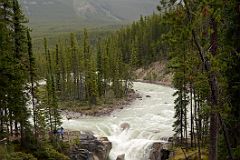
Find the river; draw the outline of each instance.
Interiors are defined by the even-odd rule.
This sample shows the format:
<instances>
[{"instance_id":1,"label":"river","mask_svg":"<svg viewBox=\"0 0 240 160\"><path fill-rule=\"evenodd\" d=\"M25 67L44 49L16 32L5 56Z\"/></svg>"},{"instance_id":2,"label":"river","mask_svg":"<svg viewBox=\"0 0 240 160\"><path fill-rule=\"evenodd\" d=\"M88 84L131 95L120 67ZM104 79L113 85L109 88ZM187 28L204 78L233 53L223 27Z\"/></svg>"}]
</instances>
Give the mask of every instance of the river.
<instances>
[{"instance_id":1,"label":"river","mask_svg":"<svg viewBox=\"0 0 240 160\"><path fill-rule=\"evenodd\" d=\"M81 130L92 131L97 136L105 136L109 138L113 145L113 147L110 153L110 160L116 160L117 155L125 154L125 160L144 160L148 159L151 146L154 142L161 142L163 137L168 137L173 135L173 130L172 126L174 119L173 120L174 112L174 96L173 98L174 89L167 87L159 85L137 82L134 83L134 88L142 97L142 99L137 99L129 105L123 109L114 111L110 116L96 117L86 117L75 119L67 120L64 116L63 124L63 128L71 130ZM128 123L131 127L127 130L121 131L120 126L123 123ZM146 97L148 95L151 97Z\"/></svg>"}]
</instances>

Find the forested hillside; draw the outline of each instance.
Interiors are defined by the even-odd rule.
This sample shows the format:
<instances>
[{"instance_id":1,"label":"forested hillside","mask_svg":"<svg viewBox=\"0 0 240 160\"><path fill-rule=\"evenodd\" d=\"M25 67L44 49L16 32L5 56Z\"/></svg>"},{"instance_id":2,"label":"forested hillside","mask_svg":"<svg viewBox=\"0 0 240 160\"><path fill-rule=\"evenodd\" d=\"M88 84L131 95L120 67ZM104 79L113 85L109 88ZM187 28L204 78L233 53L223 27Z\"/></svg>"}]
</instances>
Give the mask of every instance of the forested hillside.
<instances>
[{"instance_id":1,"label":"forested hillside","mask_svg":"<svg viewBox=\"0 0 240 160\"><path fill-rule=\"evenodd\" d=\"M31 160L40 159L68 159L68 157L58 152L57 150L55 138L49 134L61 124L60 117L55 95L55 91L52 84L51 87L51 92L49 91L49 97L48 106L41 105L40 100L37 96L37 76L33 54L30 31L26 24L26 19L17 0L9 1L1 1L0 2L0 53L1 51L0 60L0 128L0 159L27 159ZM46 142L50 139L51 143Z\"/></svg>"},{"instance_id":2,"label":"forested hillside","mask_svg":"<svg viewBox=\"0 0 240 160\"><path fill-rule=\"evenodd\" d=\"M168 59L167 48L162 47L161 41L159 39L166 31L166 26L160 23L161 17L155 14L150 17L141 17L139 21L126 28L123 28L115 33L102 39L100 38L90 43L88 34L86 30L79 36L72 34L64 40L65 39L60 40L54 49L49 49L45 39L45 56L38 53L36 54L38 70L38 75L44 77L46 72L53 75L54 82L61 100L78 100L84 102L87 100L89 104L97 104L97 99L101 101L102 98L105 103L106 98L112 97L111 92L113 92L116 98L120 98L127 94L127 90L131 85L132 81L135 77L133 72L139 67L146 66L155 61ZM160 30L157 28L163 28Z\"/></svg>"},{"instance_id":3,"label":"forested hillside","mask_svg":"<svg viewBox=\"0 0 240 160\"><path fill-rule=\"evenodd\" d=\"M79 31L79 29L83 29L85 27L90 27L92 28L104 26L115 25L120 25L125 24L137 19L141 15L149 15L156 11L156 5L158 4L158 0L120 0L122 1L114 0L40 0L42 1L34 0L20 0L21 5L22 5L25 12L30 21L30 25L34 30L33 35L34 37L43 35L49 34L63 32Z\"/></svg>"},{"instance_id":4,"label":"forested hillside","mask_svg":"<svg viewBox=\"0 0 240 160\"><path fill-rule=\"evenodd\" d=\"M60 109L60 104L76 104L77 108L87 107L94 110L96 106L105 104L126 97L131 90L137 69L149 67L152 63L156 64L167 63L167 72L173 75L173 85L176 91L173 96L175 97L174 108L175 112L173 128L175 133L173 139L175 146L172 151L181 149L185 156L178 159L187 159L190 152L193 159L223 160L227 159L234 160L240 159L240 113L239 106L240 86L239 82L240 78L239 70L240 64L240 4L239 0L226 1L222 0L200 1L191 0L175 1L168 1L162 0L158 7L158 11L150 16L140 16L139 20L110 34L98 34L95 38L90 38L88 30L84 29L81 33L72 33L67 36L62 36L57 40L45 38L33 49L31 39L31 31L26 24L26 19L17 0L0 0L0 132L0 154L0 159L68 159L66 151L69 145L60 140L55 132L61 126L62 120ZM157 73L150 73L150 77L158 77ZM94 11L88 4L87 11ZM60 0L59 3L69 4ZM55 2L47 1L49 5ZM95 1L97 6L101 1ZM33 1L26 4L36 3ZM83 2L84 4L93 2Z\"/></svg>"}]
</instances>

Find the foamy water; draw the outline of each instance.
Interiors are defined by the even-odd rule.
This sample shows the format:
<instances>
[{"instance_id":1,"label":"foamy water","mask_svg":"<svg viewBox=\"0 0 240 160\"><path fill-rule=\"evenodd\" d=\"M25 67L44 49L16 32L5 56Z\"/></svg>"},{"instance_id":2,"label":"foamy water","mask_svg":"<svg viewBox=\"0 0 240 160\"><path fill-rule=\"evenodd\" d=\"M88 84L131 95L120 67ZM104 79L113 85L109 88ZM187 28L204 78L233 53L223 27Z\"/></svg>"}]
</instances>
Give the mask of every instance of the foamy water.
<instances>
[{"instance_id":1,"label":"foamy water","mask_svg":"<svg viewBox=\"0 0 240 160\"><path fill-rule=\"evenodd\" d=\"M87 117L76 119L68 120L64 117L63 124L63 128L71 130L81 130L92 131L95 135L100 136L105 136L109 138L113 145L110 155L110 160L116 160L118 155L125 154L125 160L147 160L151 149L151 145L155 142L162 142L161 137L169 137L173 135L173 130L172 126L174 119L173 120L174 112L174 96L173 98L174 89L158 85L136 82L134 85L134 89L142 96L142 100L138 99L130 104L130 105L121 110L114 111L110 116L98 117ZM120 126L123 123L128 123L131 127L127 130L121 131ZM150 95L150 98L147 98L146 95Z\"/></svg>"}]
</instances>

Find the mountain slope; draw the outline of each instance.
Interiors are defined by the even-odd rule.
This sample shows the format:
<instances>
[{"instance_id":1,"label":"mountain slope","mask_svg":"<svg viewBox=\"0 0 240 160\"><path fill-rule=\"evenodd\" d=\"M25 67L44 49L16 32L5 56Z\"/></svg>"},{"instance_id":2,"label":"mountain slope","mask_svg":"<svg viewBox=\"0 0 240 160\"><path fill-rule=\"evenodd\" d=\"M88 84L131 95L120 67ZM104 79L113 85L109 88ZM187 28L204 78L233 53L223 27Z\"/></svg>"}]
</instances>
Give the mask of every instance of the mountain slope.
<instances>
[{"instance_id":1,"label":"mountain slope","mask_svg":"<svg viewBox=\"0 0 240 160\"><path fill-rule=\"evenodd\" d=\"M49 30L54 29L56 30L61 28L70 29L78 27L89 26L93 26L100 25L102 26L112 24L120 24L138 19L140 15L147 15L152 14L158 4L158 0L20 0L28 18L29 18L31 27L38 29Z\"/></svg>"}]
</instances>

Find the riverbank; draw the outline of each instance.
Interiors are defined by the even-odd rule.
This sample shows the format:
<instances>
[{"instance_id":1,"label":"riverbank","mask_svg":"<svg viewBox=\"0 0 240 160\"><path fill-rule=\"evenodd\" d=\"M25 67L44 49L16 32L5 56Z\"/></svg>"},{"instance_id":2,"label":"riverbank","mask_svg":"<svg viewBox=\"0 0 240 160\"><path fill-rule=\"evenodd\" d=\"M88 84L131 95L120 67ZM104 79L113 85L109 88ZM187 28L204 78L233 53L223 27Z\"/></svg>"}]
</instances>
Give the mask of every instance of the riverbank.
<instances>
[{"instance_id":1,"label":"riverbank","mask_svg":"<svg viewBox=\"0 0 240 160\"><path fill-rule=\"evenodd\" d=\"M81 103L76 101L60 102L58 107L62 110L62 114L66 116L67 119L77 119L81 117L90 116L92 116L97 117L110 115L113 111L118 110L122 110L132 102L138 98L142 99L141 95L135 91L136 90L131 89L126 97L119 99L113 99L106 101L108 102L98 104L96 105L90 106L87 104ZM170 80L168 81L157 81L140 79L136 79L135 82L139 82L143 83L154 84L168 87L173 88L172 82Z\"/></svg>"},{"instance_id":2,"label":"riverbank","mask_svg":"<svg viewBox=\"0 0 240 160\"><path fill-rule=\"evenodd\" d=\"M171 87L173 87L172 83L173 81L173 75L169 69L168 70L167 63L169 62L165 61L159 61L151 64L146 67L143 67L138 69L134 72L135 76L136 82L141 82L155 84Z\"/></svg>"},{"instance_id":3,"label":"riverbank","mask_svg":"<svg viewBox=\"0 0 240 160\"><path fill-rule=\"evenodd\" d=\"M187 159L192 160L190 159L196 160L194 159L199 159L199 153L198 149L194 148L188 148L188 150L184 149L180 147L178 147L173 149L173 154L170 160L182 160ZM200 150L201 156L201 160L208 160L208 152L206 148L201 148Z\"/></svg>"},{"instance_id":4,"label":"riverbank","mask_svg":"<svg viewBox=\"0 0 240 160\"><path fill-rule=\"evenodd\" d=\"M136 79L135 82L139 82L153 84L160 85L173 88L174 87L171 81L158 81L148 80L140 79Z\"/></svg>"},{"instance_id":5,"label":"riverbank","mask_svg":"<svg viewBox=\"0 0 240 160\"><path fill-rule=\"evenodd\" d=\"M133 90L131 90L126 97L119 99L113 99L110 101L109 101L106 103L95 105L93 106L83 105L77 102L61 102L59 106L62 111L62 114L66 116L67 119L77 119L81 117L88 116L93 116L97 117L109 115L114 111L119 109L120 110L127 106L132 102L140 95Z\"/></svg>"}]
</instances>

